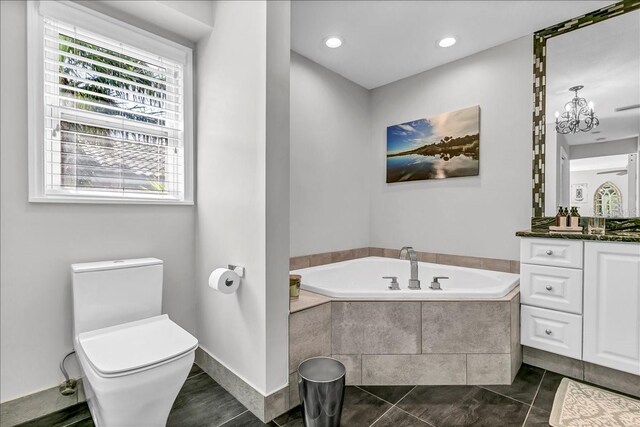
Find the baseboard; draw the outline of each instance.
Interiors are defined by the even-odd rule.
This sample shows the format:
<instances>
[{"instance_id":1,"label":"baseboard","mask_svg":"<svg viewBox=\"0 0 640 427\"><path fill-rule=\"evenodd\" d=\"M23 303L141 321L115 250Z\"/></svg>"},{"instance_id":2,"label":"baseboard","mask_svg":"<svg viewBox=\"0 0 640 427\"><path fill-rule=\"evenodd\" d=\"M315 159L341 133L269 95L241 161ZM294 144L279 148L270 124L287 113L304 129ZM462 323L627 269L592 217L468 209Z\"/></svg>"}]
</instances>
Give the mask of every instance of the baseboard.
<instances>
[{"instance_id":1,"label":"baseboard","mask_svg":"<svg viewBox=\"0 0 640 427\"><path fill-rule=\"evenodd\" d=\"M59 391L59 387L57 386L31 394L0 404L0 427L9 427L17 425L63 409L86 400L81 378L79 379L76 393L69 396L63 396Z\"/></svg>"},{"instance_id":2,"label":"baseboard","mask_svg":"<svg viewBox=\"0 0 640 427\"><path fill-rule=\"evenodd\" d=\"M523 346L523 363L524 363L597 385L640 398L640 376L583 361L525 346Z\"/></svg>"},{"instance_id":3,"label":"baseboard","mask_svg":"<svg viewBox=\"0 0 640 427\"><path fill-rule=\"evenodd\" d=\"M195 363L250 411L263 422L267 423L282 414L288 411L289 407L289 387L288 385L269 395L265 396L221 363L206 351L199 346L196 350Z\"/></svg>"}]
</instances>

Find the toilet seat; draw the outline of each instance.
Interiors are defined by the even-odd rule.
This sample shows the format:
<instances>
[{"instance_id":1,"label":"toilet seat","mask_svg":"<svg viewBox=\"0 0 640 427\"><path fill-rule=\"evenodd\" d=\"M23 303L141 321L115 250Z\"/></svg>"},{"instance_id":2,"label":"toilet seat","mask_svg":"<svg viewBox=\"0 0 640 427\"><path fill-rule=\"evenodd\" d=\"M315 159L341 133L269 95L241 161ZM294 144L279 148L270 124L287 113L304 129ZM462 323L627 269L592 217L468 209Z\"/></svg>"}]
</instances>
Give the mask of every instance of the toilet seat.
<instances>
[{"instance_id":1,"label":"toilet seat","mask_svg":"<svg viewBox=\"0 0 640 427\"><path fill-rule=\"evenodd\" d=\"M102 377L118 377L132 374L147 370L180 358L194 351L197 346L198 342L193 336L176 324L165 314L145 319L82 333L78 335L78 342L88 362L96 374Z\"/></svg>"}]
</instances>

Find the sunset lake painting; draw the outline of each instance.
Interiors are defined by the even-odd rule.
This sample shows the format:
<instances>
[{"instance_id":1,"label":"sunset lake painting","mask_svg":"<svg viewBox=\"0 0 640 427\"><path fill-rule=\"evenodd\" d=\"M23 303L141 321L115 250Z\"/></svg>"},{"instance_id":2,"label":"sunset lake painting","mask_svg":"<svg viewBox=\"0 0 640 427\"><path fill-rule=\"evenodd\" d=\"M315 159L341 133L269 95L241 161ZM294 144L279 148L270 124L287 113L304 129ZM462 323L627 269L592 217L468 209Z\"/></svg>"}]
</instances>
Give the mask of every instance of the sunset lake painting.
<instances>
[{"instance_id":1,"label":"sunset lake painting","mask_svg":"<svg viewBox=\"0 0 640 427\"><path fill-rule=\"evenodd\" d=\"M480 111L479 105L459 110L387 127L387 183L391 183L420 180L439 179L479 175Z\"/></svg>"}]
</instances>

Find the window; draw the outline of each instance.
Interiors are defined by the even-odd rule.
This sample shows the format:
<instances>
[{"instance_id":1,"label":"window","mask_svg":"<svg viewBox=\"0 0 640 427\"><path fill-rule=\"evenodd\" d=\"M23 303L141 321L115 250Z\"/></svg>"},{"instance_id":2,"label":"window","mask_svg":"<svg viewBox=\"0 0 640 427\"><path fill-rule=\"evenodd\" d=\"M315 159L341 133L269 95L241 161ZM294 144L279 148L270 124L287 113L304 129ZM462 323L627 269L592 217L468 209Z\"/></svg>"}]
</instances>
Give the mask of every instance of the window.
<instances>
[{"instance_id":1,"label":"window","mask_svg":"<svg viewBox=\"0 0 640 427\"><path fill-rule=\"evenodd\" d=\"M604 182L596 191L594 197L594 215L602 217L618 217L622 216L622 202L620 190L611 182Z\"/></svg>"},{"instance_id":2,"label":"window","mask_svg":"<svg viewBox=\"0 0 640 427\"><path fill-rule=\"evenodd\" d=\"M71 3L44 1L32 2L29 19L30 97L30 201L61 202L173 203L192 204L192 171L191 64L192 53L190 49Z\"/></svg>"}]
</instances>

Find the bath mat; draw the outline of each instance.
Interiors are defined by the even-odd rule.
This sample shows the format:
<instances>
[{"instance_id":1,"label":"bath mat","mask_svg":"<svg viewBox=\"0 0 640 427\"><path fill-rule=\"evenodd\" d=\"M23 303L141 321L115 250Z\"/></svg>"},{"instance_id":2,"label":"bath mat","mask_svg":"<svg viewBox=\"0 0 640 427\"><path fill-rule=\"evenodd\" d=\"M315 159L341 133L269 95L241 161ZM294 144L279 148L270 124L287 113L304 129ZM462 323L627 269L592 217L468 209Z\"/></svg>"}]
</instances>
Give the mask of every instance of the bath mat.
<instances>
[{"instance_id":1,"label":"bath mat","mask_svg":"<svg viewBox=\"0 0 640 427\"><path fill-rule=\"evenodd\" d=\"M640 426L640 400L627 397L592 386L574 381L567 378L563 378L555 396L549 423L554 427L636 427Z\"/></svg>"}]
</instances>

